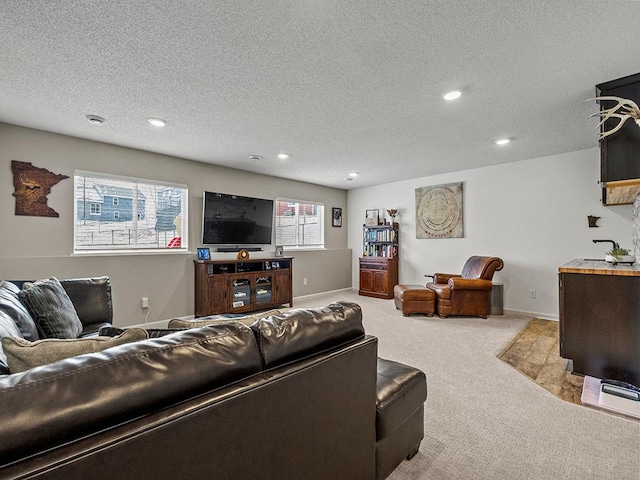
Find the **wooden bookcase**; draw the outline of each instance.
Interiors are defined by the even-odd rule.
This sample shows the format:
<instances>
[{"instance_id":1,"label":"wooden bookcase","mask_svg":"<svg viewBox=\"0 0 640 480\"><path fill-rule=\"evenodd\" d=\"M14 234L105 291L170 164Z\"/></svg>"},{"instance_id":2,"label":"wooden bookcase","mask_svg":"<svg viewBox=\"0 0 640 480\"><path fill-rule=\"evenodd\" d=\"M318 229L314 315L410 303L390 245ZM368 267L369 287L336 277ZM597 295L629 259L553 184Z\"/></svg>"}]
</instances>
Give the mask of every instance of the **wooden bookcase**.
<instances>
[{"instance_id":1,"label":"wooden bookcase","mask_svg":"<svg viewBox=\"0 0 640 480\"><path fill-rule=\"evenodd\" d=\"M359 260L359 278L360 282L359 295L389 299L393 298L393 288L398 282L398 242L399 238L397 222L388 225L363 226L363 256Z\"/></svg>"},{"instance_id":2,"label":"wooden bookcase","mask_svg":"<svg viewBox=\"0 0 640 480\"><path fill-rule=\"evenodd\" d=\"M246 313L286 304L293 307L292 298L292 257L278 257L273 258L250 260L232 260L210 261L194 260L195 268L195 316L200 317L217 314L232 313Z\"/></svg>"}]
</instances>

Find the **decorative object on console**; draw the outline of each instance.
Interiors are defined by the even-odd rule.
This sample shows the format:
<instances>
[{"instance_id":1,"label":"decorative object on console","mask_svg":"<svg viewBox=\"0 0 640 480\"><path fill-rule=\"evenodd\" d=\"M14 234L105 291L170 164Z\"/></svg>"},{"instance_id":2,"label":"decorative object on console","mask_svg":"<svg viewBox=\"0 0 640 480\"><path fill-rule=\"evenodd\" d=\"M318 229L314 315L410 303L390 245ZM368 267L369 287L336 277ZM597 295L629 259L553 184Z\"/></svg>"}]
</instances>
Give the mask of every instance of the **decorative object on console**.
<instances>
[{"instance_id":1,"label":"decorative object on console","mask_svg":"<svg viewBox=\"0 0 640 480\"><path fill-rule=\"evenodd\" d=\"M379 210L377 209L368 209L370 210L366 210L365 221L365 225L370 226L377 226L379 223Z\"/></svg>"},{"instance_id":2,"label":"decorative object on console","mask_svg":"<svg viewBox=\"0 0 640 480\"><path fill-rule=\"evenodd\" d=\"M47 196L51 192L51 188L62 180L69 178L67 175L57 174L43 168L35 167L30 162L23 162L12 160L11 167L13 177L14 193L12 194L15 198L15 215L54 217L59 217L58 213L47 205Z\"/></svg>"},{"instance_id":3,"label":"decorative object on console","mask_svg":"<svg viewBox=\"0 0 640 480\"><path fill-rule=\"evenodd\" d=\"M334 207L332 209L332 226L335 227L341 227L342 225L342 208Z\"/></svg>"},{"instance_id":4,"label":"decorative object on console","mask_svg":"<svg viewBox=\"0 0 640 480\"><path fill-rule=\"evenodd\" d=\"M416 215L416 238L420 239L443 238L464 238L463 223L463 182L453 183L419 188L415 189Z\"/></svg>"},{"instance_id":5,"label":"decorative object on console","mask_svg":"<svg viewBox=\"0 0 640 480\"><path fill-rule=\"evenodd\" d=\"M597 225L597 221L602 217L589 215L588 218L588 222L589 228L600 227Z\"/></svg>"},{"instance_id":6,"label":"decorative object on console","mask_svg":"<svg viewBox=\"0 0 640 480\"><path fill-rule=\"evenodd\" d=\"M207 247L199 247L201 248L197 248L197 256L198 260L210 260L210 249Z\"/></svg>"},{"instance_id":7,"label":"decorative object on console","mask_svg":"<svg viewBox=\"0 0 640 480\"><path fill-rule=\"evenodd\" d=\"M627 263L633 265L636 259L634 255L631 255L629 250L618 246L615 246L612 250L608 251L605 257L605 261L609 263L615 264L622 263Z\"/></svg>"},{"instance_id":8,"label":"decorative object on console","mask_svg":"<svg viewBox=\"0 0 640 480\"><path fill-rule=\"evenodd\" d=\"M247 249L242 249L238 252L237 257L238 259L242 260L249 259L250 255Z\"/></svg>"},{"instance_id":9,"label":"decorative object on console","mask_svg":"<svg viewBox=\"0 0 640 480\"><path fill-rule=\"evenodd\" d=\"M283 257L284 255L284 249L282 245L276 245L275 250L275 256L278 257Z\"/></svg>"},{"instance_id":10,"label":"decorative object on console","mask_svg":"<svg viewBox=\"0 0 640 480\"><path fill-rule=\"evenodd\" d=\"M396 215L397 217L398 211L397 209L387 209L387 212L390 217L391 217L392 221L392 224L395 220Z\"/></svg>"}]
</instances>

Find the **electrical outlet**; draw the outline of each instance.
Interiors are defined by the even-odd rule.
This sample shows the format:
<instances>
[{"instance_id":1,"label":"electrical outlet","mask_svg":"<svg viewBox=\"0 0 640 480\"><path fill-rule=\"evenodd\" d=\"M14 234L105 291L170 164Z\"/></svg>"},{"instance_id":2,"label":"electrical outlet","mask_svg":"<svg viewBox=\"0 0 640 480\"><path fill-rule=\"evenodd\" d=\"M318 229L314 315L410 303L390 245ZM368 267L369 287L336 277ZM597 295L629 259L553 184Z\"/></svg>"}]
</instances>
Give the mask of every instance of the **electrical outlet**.
<instances>
[{"instance_id":1,"label":"electrical outlet","mask_svg":"<svg viewBox=\"0 0 640 480\"><path fill-rule=\"evenodd\" d=\"M303 280L303 285L307 285L307 279L306 276Z\"/></svg>"},{"instance_id":2,"label":"electrical outlet","mask_svg":"<svg viewBox=\"0 0 640 480\"><path fill-rule=\"evenodd\" d=\"M147 297L143 297L141 300L141 308L145 309L148 308L149 308L149 302Z\"/></svg>"},{"instance_id":3,"label":"electrical outlet","mask_svg":"<svg viewBox=\"0 0 640 480\"><path fill-rule=\"evenodd\" d=\"M537 295L536 289L530 289L529 292L529 298L532 299L536 299L536 295Z\"/></svg>"}]
</instances>

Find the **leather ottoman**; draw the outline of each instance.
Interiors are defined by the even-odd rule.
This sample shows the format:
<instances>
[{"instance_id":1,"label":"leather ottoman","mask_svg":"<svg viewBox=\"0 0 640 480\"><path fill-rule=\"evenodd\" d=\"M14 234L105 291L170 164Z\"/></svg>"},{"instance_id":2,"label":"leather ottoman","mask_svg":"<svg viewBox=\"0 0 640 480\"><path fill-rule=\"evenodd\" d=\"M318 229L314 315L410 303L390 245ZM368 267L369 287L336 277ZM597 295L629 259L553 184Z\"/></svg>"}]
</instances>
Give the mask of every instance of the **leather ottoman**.
<instances>
[{"instance_id":1,"label":"leather ottoman","mask_svg":"<svg viewBox=\"0 0 640 480\"><path fill-rule=\"evenodd\" d=\"M376 479L381 480L387 477L404 459L411 460L418 451L421 441L424 436L424 403L427 397L427 386L425 374L418 369L396 362L378 358L377 363L376 412Z\"/></svg>"},{"instance_id":2,"label":"leather ottoman","mask_svg":"<svg viewBox=\"0 0 640 480\"><path fill-rule=\"evenodd\" d=\"M421 313L429 317L434 315L435 309L435 293L426 287L421 285L405 285L401 284L394 287L394 300L396 308L402 311L403 316L407 316L412 313Z\"/></svg>"}]
</instances>

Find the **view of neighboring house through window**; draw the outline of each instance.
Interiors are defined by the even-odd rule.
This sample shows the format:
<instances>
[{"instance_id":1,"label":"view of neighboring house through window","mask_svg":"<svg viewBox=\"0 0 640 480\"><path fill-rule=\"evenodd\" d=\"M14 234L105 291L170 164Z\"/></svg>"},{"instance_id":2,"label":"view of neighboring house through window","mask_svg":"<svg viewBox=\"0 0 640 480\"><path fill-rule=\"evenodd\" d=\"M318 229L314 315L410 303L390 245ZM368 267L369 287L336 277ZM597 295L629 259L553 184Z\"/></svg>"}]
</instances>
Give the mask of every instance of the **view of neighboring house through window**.
<instances>
[{"instance_id":1,"label":"view of neighboring house through window","mask_svg":"<svg viewBox=\"0 0 640 480\"><path fill-rule=\"evenodd\" d=\"M89 172L76 171L74 176L75 188L75 213L74 252L107 252L127 250L186 250L188 246L187 239L187 206L188 186Z\"/></svg>"},{"instance_id":2,"label":"view of neighboring house through window","mask_svg":"<svg viewBox=\"0 0 640 480\"><path fill-rule=\"evenodd\" d=\"M276 244L288 247L324 247L324 205L320 203L287 199L276 199L275 230L276 228Z\"/></svg>"}]
</instances>

